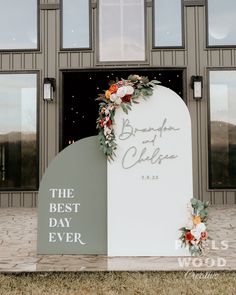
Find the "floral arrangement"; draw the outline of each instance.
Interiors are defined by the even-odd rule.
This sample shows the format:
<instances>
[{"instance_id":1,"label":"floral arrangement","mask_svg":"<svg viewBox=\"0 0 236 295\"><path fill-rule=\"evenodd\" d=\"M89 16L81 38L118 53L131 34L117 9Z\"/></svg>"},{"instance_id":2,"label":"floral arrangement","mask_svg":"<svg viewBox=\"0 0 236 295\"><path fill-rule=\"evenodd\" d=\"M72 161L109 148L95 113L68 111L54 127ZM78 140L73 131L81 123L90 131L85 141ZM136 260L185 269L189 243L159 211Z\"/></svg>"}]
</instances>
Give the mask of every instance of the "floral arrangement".
<instances>
[{"instance_id":1,"label":"floral arrangement","mask_svg":"<svg viewBox=\"0 0 236 295\"><path fill-rule=\"evenodd\" d=\"M150 81L147 77L136 75L130 75L127 80L122 79L121 81L111 82L109 89L100 94L97 100L101 101L99 104L99 116L97 120L97 128L99 131L98 135L99 135L100 148L109 160L113 160L117 146L115 139L114 128L113 128L115 123L114 121L115 113L117 108L121 107L123 111L127 114L131 107L133 103L137 104L139 97L146 98L152 95L154 86L160 82L154 80Z\"/></svg>"},{"instance_id":2,"label":"floral arrangement","mask_svg":"<svg viewBox=\"0 0 236 295\"><path fill-rule=\"evenodd\" d=\"M190 248L189 249L190 253L194 256L201 255L207 239L208 239L208 233L206 229L206 223L208 216L208 209L209 203L207 202L203 202L195 198L191 198L191 221L189 225L180 229L182 233L180 239L182 242L182 246Z\"/></svg>"}]
</instances>

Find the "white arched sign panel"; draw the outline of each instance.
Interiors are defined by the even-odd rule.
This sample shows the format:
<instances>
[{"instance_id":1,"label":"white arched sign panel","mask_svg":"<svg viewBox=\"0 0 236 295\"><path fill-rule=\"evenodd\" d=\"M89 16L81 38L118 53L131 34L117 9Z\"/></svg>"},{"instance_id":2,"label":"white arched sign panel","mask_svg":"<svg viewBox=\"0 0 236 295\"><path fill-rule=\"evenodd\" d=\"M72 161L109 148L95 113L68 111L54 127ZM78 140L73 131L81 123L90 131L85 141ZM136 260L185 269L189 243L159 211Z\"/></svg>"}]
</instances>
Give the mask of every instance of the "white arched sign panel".
<instances>
[{"instance_id":1,"label":"white arched sign panel","mask_svg":"<svg viewBox=\"0 0 236 295\"><path fill-rule=\"evenodd\" d=\"M174 256L189 255L188 250L177 246L180 233L179 228L184 227L189 219L187 206L193 196L192 183L192 159L191 124L189 112L183 100L173 91L163 86L156 86L153 95L145 100L140 100L140 104L134 105L127 116L121 109L117 110L115 118L116 125L115 130L118 147L116 153L116 157L113 162L108 163L108 256Z\"/></svg>"}]
</instances>

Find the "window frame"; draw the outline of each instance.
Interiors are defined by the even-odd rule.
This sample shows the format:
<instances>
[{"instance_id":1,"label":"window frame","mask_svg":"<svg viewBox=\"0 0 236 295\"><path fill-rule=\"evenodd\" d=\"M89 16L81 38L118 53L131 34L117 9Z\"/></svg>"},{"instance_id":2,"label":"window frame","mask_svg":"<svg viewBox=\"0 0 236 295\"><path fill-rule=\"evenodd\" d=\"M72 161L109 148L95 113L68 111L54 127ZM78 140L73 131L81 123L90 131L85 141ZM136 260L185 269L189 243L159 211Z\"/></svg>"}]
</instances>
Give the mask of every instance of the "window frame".
<instances>
[{"instance_id":1,"label":"window frame","mask_svg":"<svg viewBox=\"0 0 236 295\"><path fill-rule=\"evenodd\" d=\"M152 36L152 47L154 50L163 49L185 49L186 45L185 34L185 24L184 13L184 9L185 5L184 4L184 0L181 0L181 27L182 45L172 46L159 46L155 45L155 0L152 0Z\"/></svg>"},{"instance_id":2,"label":"window frame","mask_svg":"<svg viewBox=\"0 0 236 295\"><path fill-rule=\"evenodd\" d=\"M0 71L0 75L5 74L3 75L8 75L15 74L13 75L22 74L35 74L36 76L36 164L37 178L36 185L35 189L31 189L22 187L18 188L1 188L0 186L0 193L9 192L9 191L14 192L36 192L39 190L40 178L39 166L40 160L39 162L40 157L39 153L40 149L40 144L39 123L40 113L39 115L40 105L40 100L39 102L40 94L40 71L38 70L25 70L23 71Z\"/></svg>"},{"instance_id":3,"label":"window frame","mask_svg":"<svg viewBox=\"0 0 236 295\"><path fill-rule=\"evenodd\" d=\"M96 34L96 66L109 65L117 65L121 66L129 64L130 65L137 65L148 66L149 64L149 56L148 52L150 51L149 49L148 40L148 36L147 27L148 29L147 20L147 9L148 5L146 0L142 0L144 1L144 60L131 60L111 61L101 61L100 58L100 50L99 46L100 38L99 30L100 32L99 23L99 19L100 11L99 13L100 5L99 0L97 0L97 7L96 5L97 10L96 27L97 25Z\"/></svg>"},{"instance_id":4,"label":"window frame","mask_svg":"<svg viewBox=\"0 0 236 295\"><path fill-rule=\"evenodd\" d=\"M36 0L37 2L37 11L36 15L37 19L36 18L37 32L37 47L35 48L20 48L8 49L0 48L0 53L9 52L17 53L18 52L35 52L40 51L40 0Z\"/></svg>"},{"instance_id":5,"label":"window frame","mask_svg":"<svg viewBox=\"0 0 236 295\"><path fill-rule=\"evenodd\" d=\"M93 46L92 43L93 38L92 21L92 11L93 7L91 1L92 0L88 0L89 4L89 46L87 47L74 47L70 48L66 47L63 47L63 1L65 0L61 0L60 3L60 51L92 51Z\"/></svg>"},{"instance_id":6,"label":"window frame","mask_svg":"<svg viewBox=\"0 0 236 295\"><path fill-rule=\"evenodd\" d=\"M222 48L236 48L236 44L234 45L227 45L229 44L221 45L210 45L209 42L209 13L208 0L204 0L206 1L205 5L206 21L206 26L205 24L206 30L206 49L211 49L215 48L213 49Z\"/></svg>"},{"instance_id":7,"label":"window frame","mask_svg":"<svg viewBox=\"0 0 236 295\"><path fill-rule=\"evenodd\" d=\"M236 67L208 67L206 68L207 78L207 86L208 84L207 91L207 142L207 152L206 156L207 162L206 160L207 166L207 174L206 172L207 178L207 191L210 192L225 192L223 191L230 192L236 192L236 185L235 183L235 188L230 188L225 186L221 188L216 188L210 187L210 182L211 172L210 174L211 160L210 154L211 148L211 134L210 117L211 119L210 112L210 72L216 71L220 72L225 71L235 71L236 73Z\"/></svg>"}]
</instances>

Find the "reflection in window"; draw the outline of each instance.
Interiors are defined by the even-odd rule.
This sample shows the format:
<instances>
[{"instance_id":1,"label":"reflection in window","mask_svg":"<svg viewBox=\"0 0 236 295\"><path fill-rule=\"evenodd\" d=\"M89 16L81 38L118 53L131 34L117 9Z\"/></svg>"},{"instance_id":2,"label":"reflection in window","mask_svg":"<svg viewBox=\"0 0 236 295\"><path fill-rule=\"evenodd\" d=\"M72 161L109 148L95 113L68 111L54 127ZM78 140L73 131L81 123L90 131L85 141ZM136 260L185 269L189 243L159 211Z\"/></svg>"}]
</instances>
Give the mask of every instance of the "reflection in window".
<instances>
[{"instance_id":1,"label":"reflection in window","mask_svg":"<svg viewBox=\"0 0 236 295\"><path fill-rule=\"evenodd\" d=\"M208 0L208 46L213 46L236 45L236 4L235 0Z\"/></svg>"},{"instance_id":2,"label":"reflection in window","mask_svg":"<svg viewBox=\"0 0 236 295\"><path fill-rule=\"evenodd\" d=\"M0 38L0 50L21 49L37 49L38 46L37 41L38 37L37 28L37 23L38 15L37 17L38 5L38 0L0 0Z\"/></svg>"},{"instance_id":3,"label":"reflection in window","mask_svg":"<svg viewBox=\"0 0 236 295\"><path fill-rule=\"evenodd\" d=\"M100 54L99 59L101 61L145 61L145 38L144 30L145 26L144 19L144 0L99 0L99 50Z\"/></svg>"},{"instance_id":4,"label":"reflection in window","mask_svg":"<svg viewBox=\"0 0 236 295\"><path fill-rule=\"evenodd\" d=\"M209 184L210 188L220 189L221 188L236 188L236 110L236 71L211 71L210 74L210 118L209 127L210 125L209 152Z\"/></svg>"},{"instance_id":5,"label":"reflection in window","mask_svg":"<svg viewBox=\"0 0 236 295\"><path fill-rule=\"evenodd\" d=\"M179 47L183 45L182 34L182 0L154 0L154 34L155 38L154 47Z\"/></svg>"},{"instance_id":6,"label":"reflection in window","mask_svg":"<svg viewBox=\"0 0 236 295\"><path fill-rule=\"evenodd\" d=\"M36 74L0 74L0 189L37 189L38 183L37 148L36 100Z\"/></svg>"},{"instance_id":7,"label":"reflection in window","mask_svg":"<svg viewBox=\"0 0 236 295\"><path fill-rule=\"evenodd\" d=\"M89 0L63 0L63 8L62 12L63 22L62 20L63 28L63 42L62 47L66 49L73 48L90 48L90 15Z\"/></svg>"}]
</instances>

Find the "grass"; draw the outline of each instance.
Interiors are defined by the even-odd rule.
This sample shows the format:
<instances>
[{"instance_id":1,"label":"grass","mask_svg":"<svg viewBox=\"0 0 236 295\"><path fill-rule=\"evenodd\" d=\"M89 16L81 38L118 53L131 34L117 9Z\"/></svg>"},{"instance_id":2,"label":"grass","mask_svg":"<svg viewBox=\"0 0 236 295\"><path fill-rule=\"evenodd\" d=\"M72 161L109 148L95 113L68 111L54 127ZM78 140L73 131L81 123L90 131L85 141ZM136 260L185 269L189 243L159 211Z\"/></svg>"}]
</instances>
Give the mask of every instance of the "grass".
<instances>
[{"instance_id":1,"label":"grass","mask_svg":"<svg viewBox=\"0 0 236 295\"><path fill-rule=\"evenodd\" d=\"M206 295L210 294L219 295L232 295L236 294L236 273L234 272L179 272L92 272L90 273L70 272L68 273L31 273L9 274L0 274L0 295L43 295L45 294L56 295L115 295L120 294L135 295L143 294L150 295L162 294L167 295L197 295L202 294Z\"/></svg>"}]
</instances>

